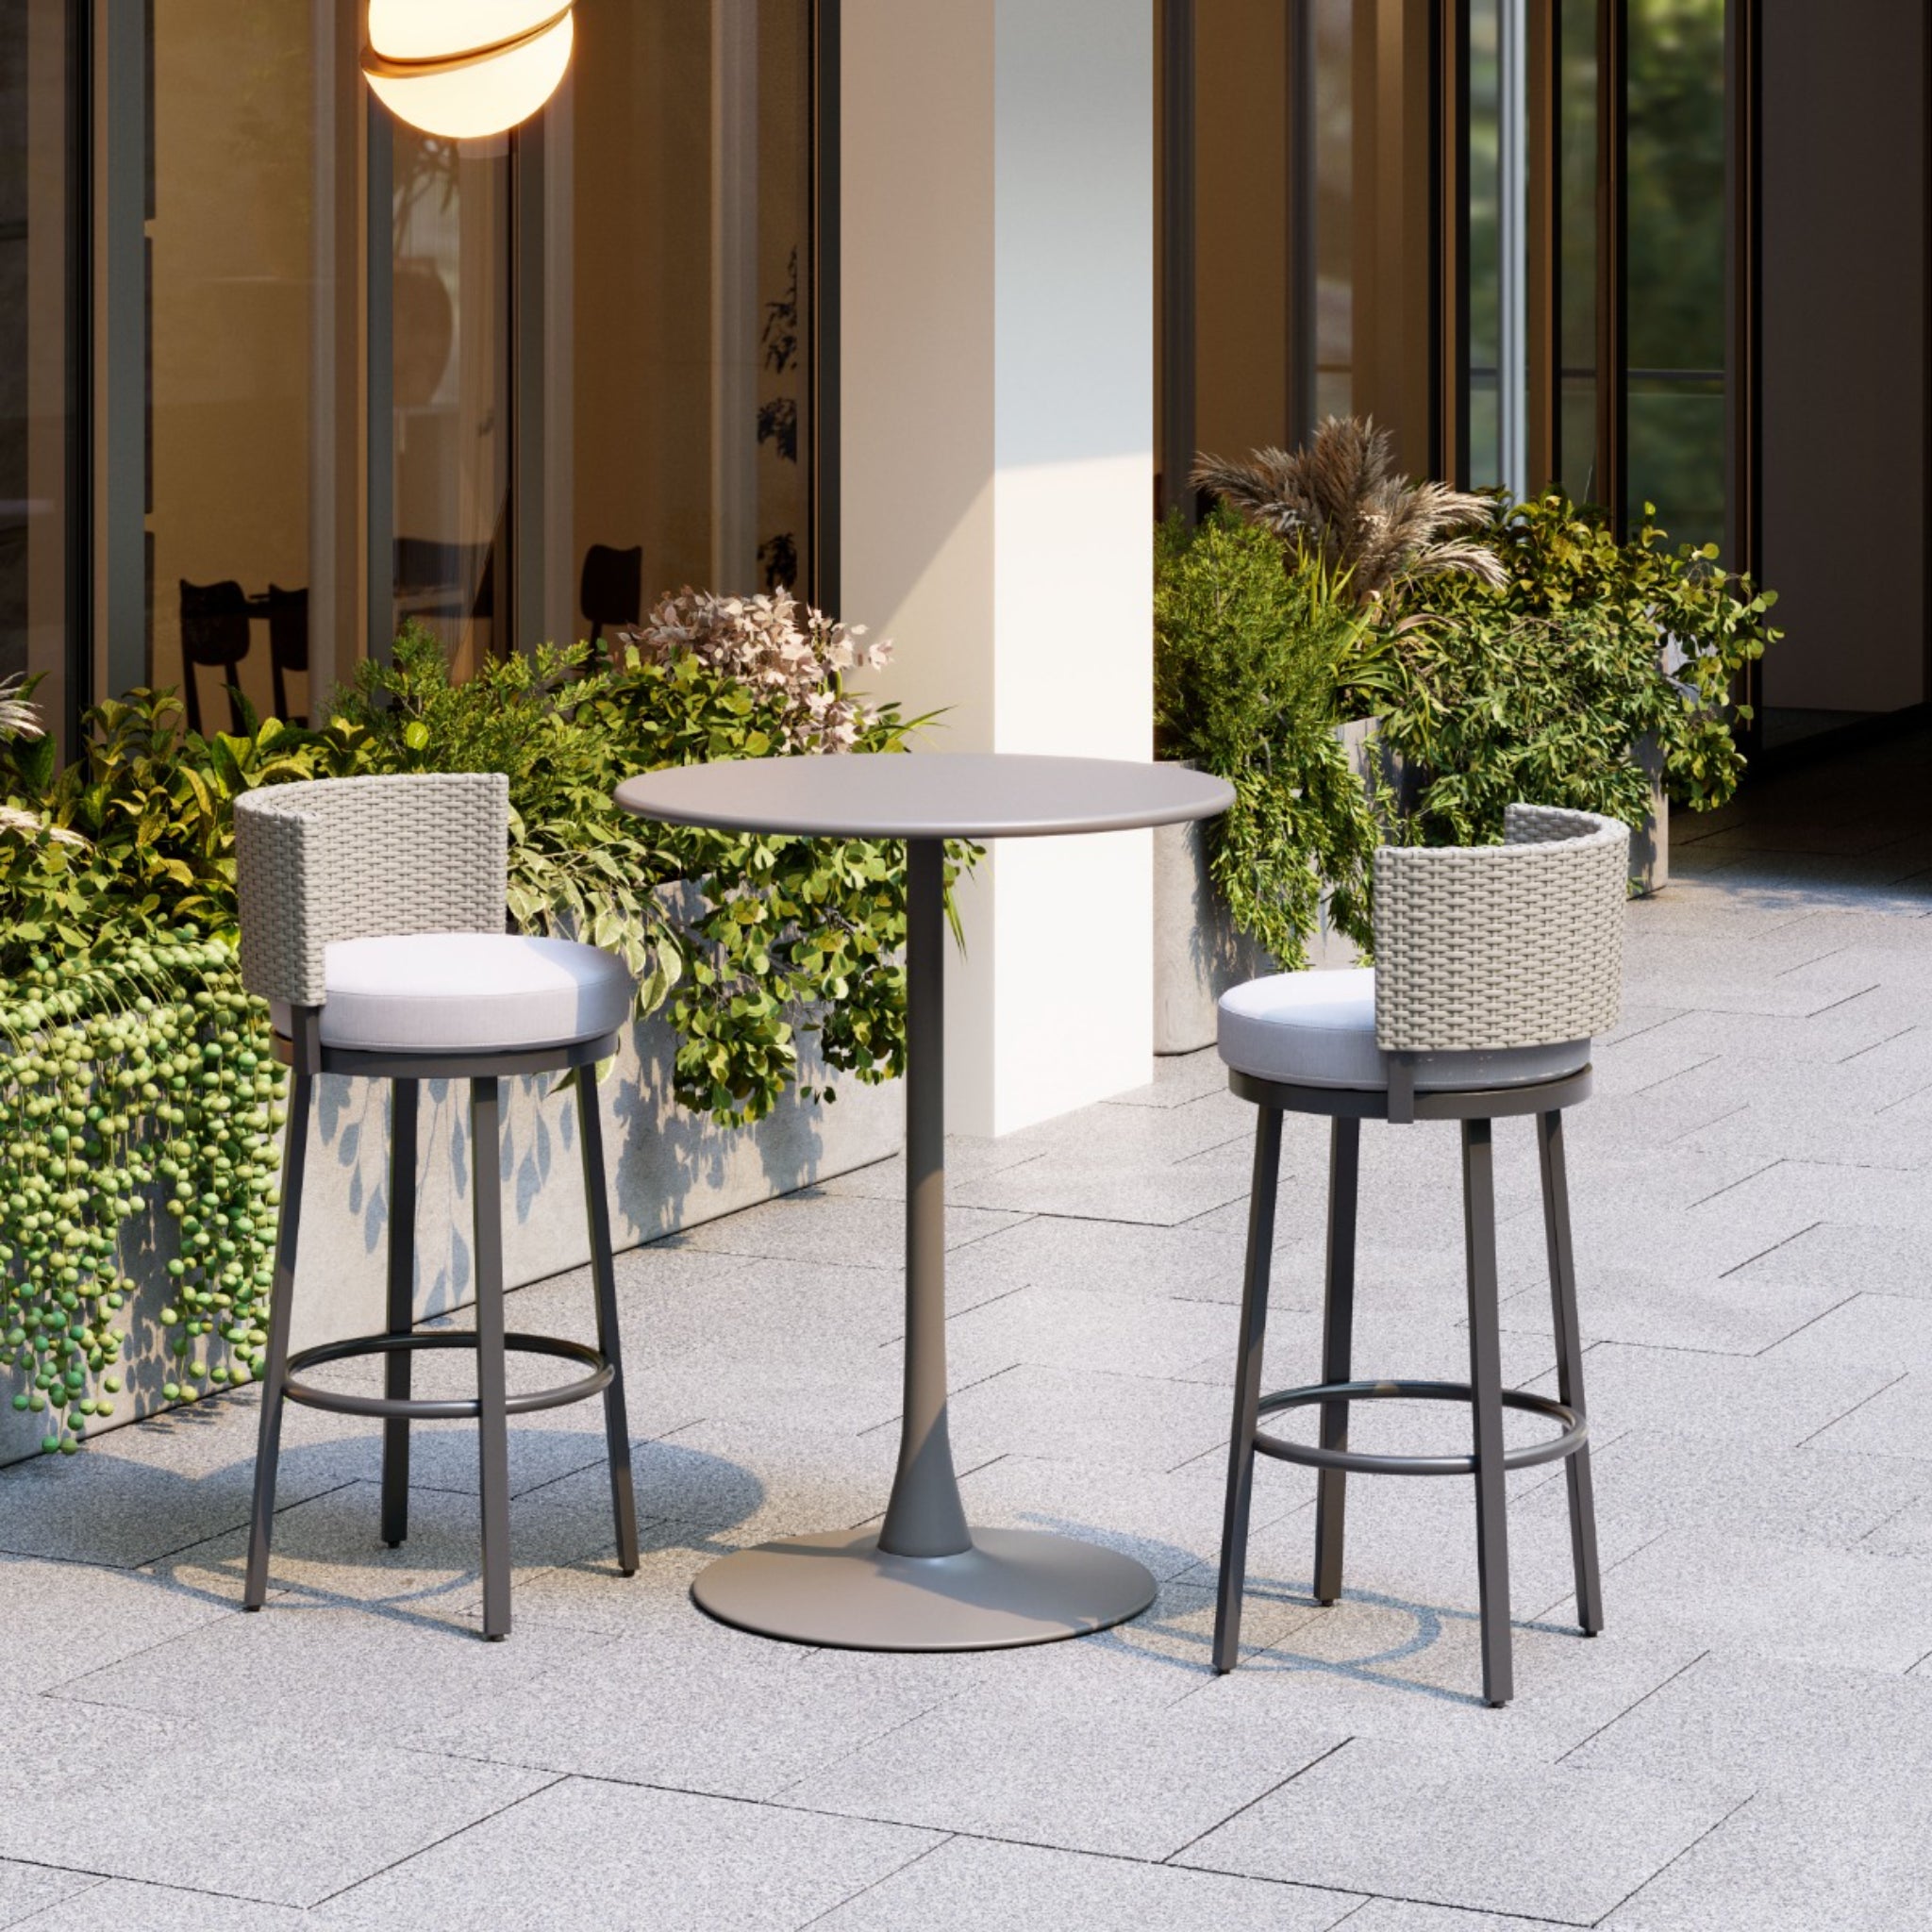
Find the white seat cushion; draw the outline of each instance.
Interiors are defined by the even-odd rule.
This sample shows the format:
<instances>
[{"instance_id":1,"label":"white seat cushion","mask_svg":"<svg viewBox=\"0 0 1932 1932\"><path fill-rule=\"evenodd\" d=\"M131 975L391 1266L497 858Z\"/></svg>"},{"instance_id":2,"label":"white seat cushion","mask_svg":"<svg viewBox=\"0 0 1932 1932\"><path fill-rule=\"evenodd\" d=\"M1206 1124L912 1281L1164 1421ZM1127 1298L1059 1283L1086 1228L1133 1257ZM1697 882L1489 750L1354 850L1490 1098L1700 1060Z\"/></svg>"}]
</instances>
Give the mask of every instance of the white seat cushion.
<instances>
[{"instance_id":1,"label":"white seat cushion","mask_svg":"<svg viewBox=\"0 0 1932 1932\"><path fill-rule=\"evenodd\" d=\"M359 939L329 943L325 950L325 1003L321 1010L320 1032L324 1044L357 1050L446 1052L534 1048L575 1042L613 1031L626 1021L635 995L634 982L623 960L600 948L549 938L474 933L437 933ZM278 1031L289 1032L290 1009L277 1002L273 1015Z\"/></svg>"},{"instance_id":2,"label":"white seat cushion","mask_svg":"<svg viewBox=\"0 0 1932 1932\"><path fill-rule=\"evenodd\" d=\"M1377 1091L1388 1086L1387 1058L1375 1042L1374 970L1363 968L1339 971L1307 971L1257 979L1232 989L1219 1002L1218 1049L1230 1067L1260 1078L1288 1084ZM1529 1084L1575 1073L1590 1061L1588 1040L1545 1046L1430 1054L1418 1058L1415 1083L1418 1091L1481 1089Z\"/></svg>"}]
</instances>

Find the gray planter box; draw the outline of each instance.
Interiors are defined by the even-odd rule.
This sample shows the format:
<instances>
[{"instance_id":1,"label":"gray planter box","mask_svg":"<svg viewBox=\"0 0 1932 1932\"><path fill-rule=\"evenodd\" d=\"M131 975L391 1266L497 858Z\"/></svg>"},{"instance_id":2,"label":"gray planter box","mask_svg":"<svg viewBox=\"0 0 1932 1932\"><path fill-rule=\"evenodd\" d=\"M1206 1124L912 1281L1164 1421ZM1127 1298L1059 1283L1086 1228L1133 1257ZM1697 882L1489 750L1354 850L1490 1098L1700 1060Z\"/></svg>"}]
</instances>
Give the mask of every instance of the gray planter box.
<instances>
[{"instance_id":1,"label":"gray planter box","mask_svg":"<svg viewBox=\"0 0 1932 1932\"><path fill-rule=\"evenodd\" d=\"M1158 827L1154 835L1155 1051L1159 1056L1200 1051L1215 1042L1217 1000L1233 985L1278 971L1277 964L1256 941L1238 931L1210 881L1208 856L1208 828L1200 823ZM1360 963L1357 947L1330 925L1325 892L1307 948L1311 968L1346 968ZM1360 773L1379 757L1377 720L1360 720L1336 727Z\"/></svg>"},{"instance_id":2,"label":"gray planter box","mask_svg":"<svg viewBox=\"0 0 1932 1932\"><path fill-rule=\"evenodd\" d=\"M623 1250L890 1157L903 1145L904 1088L838 1077L835 1104L807 1103L789 1091L768 1119L748 1129L724 1129L675 1105L670 1092L675 1037L665 1021L653 1017L629 1027L619 1058L601 1085L615 1244ZM299 1347L384 1328L389 1086L326 1075L320 1083L311 1132L302 1220L293 1341ZM551 1077L507 1082L504 1133L506 1282L519 1286L585 1263L588 1247L574 1096ZM421 1105L417 1272L418 1318L456 1309L472 1300L467 1088L437 1081L426 1086ZM130 1230L129 1272L142 1287L128 1308L123 1391L99 1433L167 1407L160 1391L170 1374L158 1314L169 1299L165 1261L175 1251L173 1223L161 1214ZM39 1455L45 1417L13 1410L0 1404L0 1465ZM801 1041L807 1085L823 1076L808 1036Z\"/></svg>"},{"instance_id":3,"label":"gray planter box","mask_svg":"<svg viewBox=\"0 0 1932 1932\"><path fill-rule=\"evenodd\" d=\"M1630 861L1632 877L1645 897L1661 890L1669 883L1669 847L1670 804L1663 788L1663 753L1657 741L1646 735L1635 747L1636 759L1649 776L1652 802L1650 815L1642 830L1632 834Z\"/></svg>"}]
</instances>

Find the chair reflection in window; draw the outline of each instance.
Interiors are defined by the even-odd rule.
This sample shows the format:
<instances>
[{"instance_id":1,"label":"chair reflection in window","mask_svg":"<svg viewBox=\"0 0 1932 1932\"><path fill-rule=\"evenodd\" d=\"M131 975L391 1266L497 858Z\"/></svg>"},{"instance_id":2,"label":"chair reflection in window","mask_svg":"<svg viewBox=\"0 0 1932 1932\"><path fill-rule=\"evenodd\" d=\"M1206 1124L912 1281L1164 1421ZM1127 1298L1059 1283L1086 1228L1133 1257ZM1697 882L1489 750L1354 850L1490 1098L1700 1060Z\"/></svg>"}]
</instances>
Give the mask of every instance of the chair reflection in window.
<instances>
[{"instance_id":1,"label":"chair reflection in window","mask_svg":"<svg viewBox=\"0 0 1932 1932\"><path fill-rule=\"evenodd\" d=\"M180 622L183 693L189 728L198 735L204 732L197 675L203 667L222 671L229 704L231 726L239 735L244 724L238 691L240 668L250 648L251 605L241 584L233 579L199 586L180 580Z\"/></svg>"},{"instance_id":2,"label":"chair reflection in window","mask_svg":"<svg viewBox=\"0 0 1932 1932\"><path fill-rule=\"evenodd\" d=\"M641 545L623 550L593 542L586 552L580 585L580 608L591 625L589 641L593 646L599 641L604 625L635 626L641 621Z\"/></svg>"},{"instance_id":3,"label":"chair reflection in window","mask_svg":"<svg viewBox=\"0 0 1932 1932\"><path fill-rule=\"evenodd\" d=\"M394 541L394 598L398 625L411 619L440 629L446 650L457 650L464 624L477 627L478 648L494 648L488 641L494 615L495 542L468 543L400 535Z\"/></svg>"},{"instance_id":4,"label":"chair reflection in window","mask_svg":"<svg viewBox=\"0 0 1932 1932\"><path fill-rule=\"evenodd\" d=\"M287 679L295 673L307 677L309 669L308 589L285 589L270 583L266 604L275 716L287 722L305 725L309 722L308 713L295 714L291 708ZM312 707L314 693L308 694Z\"/></svg>"}]
</instances>

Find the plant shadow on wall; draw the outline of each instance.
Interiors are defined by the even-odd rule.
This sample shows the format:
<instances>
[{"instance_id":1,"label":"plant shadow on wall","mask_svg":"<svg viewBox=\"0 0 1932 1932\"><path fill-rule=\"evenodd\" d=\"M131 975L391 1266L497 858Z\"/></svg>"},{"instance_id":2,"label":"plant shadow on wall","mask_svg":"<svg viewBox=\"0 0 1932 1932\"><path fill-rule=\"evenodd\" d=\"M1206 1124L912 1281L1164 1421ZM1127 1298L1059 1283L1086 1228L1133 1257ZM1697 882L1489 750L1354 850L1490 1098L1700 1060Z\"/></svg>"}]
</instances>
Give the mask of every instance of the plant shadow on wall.
<instances>
[{"instance_id":1,"label":"plant shadow on wall","mask_svg":"<svg viewBox=\"0 0 1932 1932\"><path fill-rule=\"evenodd\" d=\"M232 802L256 785L389 772L499 770L510 777L510 919L521 930L567 932L622 953L640 979L639 1012L661 1012L677 1035L673 1082L678 1103L724 1125L762 1120L789 1087L831 1102L824 1074L880 1083L904 1071L904 851L877 842L766 839L652 824L617 812L610 793L640 769L802 751L898 752L919 723L848 692L847 675L883 664L887 648L779 593L728 600L687 590L661 601L645 624L595 653L582 645L494 661L458 684L429 633L407 629L388 665L364 665L321 730L245 717L246 732L194 735L173 693L141 691L90 712L83 754L63 770L18 686L0 692L0 1356L18 1378L12 1406L40 1419L44 1448L71 1453L122 1392L127 1311L157 1245L164 1257L169 1401L250 1381L262 1362L285 1087L264 1006L244 993L236 968Z\"/></svg>"}]
</instances>

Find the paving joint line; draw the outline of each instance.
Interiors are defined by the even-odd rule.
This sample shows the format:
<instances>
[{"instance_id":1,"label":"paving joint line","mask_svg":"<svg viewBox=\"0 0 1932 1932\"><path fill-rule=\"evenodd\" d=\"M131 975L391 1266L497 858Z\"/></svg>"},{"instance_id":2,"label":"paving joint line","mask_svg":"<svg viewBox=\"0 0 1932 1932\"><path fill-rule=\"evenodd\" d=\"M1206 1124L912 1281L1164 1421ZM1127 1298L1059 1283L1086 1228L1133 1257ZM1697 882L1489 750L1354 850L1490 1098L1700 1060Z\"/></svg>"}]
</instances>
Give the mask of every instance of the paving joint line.
<instances>
[{"instance_id":1,"label":"paving joint line","mask_svg":"<svg viewBox=\"0 0 1932 1932\"><path fill-rule=\"evenodd\" d=\"M569 1781L570 1774L556 1774L537 1788L511 1800L391 1861L325 1895L304 1909L312 1910L352 1891L502 1816L559 1785ZM416 1756L455 1757L457 1754L418 1751ZM531 1767L502 1767L497 1768L535 1769ZM465 1760L475 1762L494 1762L491 1760Z\"/></svg>"},{"instance_id":2,"label":"paving joint line","mask_svg":"<svg viewBox=\"0 0 1932 1932\"><path fill-rule=\"evenodd\" d=\"M1794 1448L1801 1449L1832 1427L1907 1378L1910 1371L1905 1371L1853 1405L1841 1413L1832 1418L1795 1444Z\"/></svg>"},{"instance_id":3,"label":"paving joint line","mask_svg":"<svg viewBox=\"0 0 1932 1932\"><path fill-rule=\"evenodd\" d=\"M1827 1224L1823 1219L1812 1223L1720 1273L1718 1279L1725 1279L1799 1240Z\"/></svg>"},{"instance_id":4,"label":"paving joint line","mask_svg":"<svg viewBox=\"0 0 1932 1932\"><path fill-rule=\"evenodd\" d=\"M1571 1757L1617 1724L1706 1660L1712 1653L1707 1648L1680 1667L1558 1756L1554 1761L1559 1764Z\"/></svg>"},{"instance_id":5,"label":"paving joint line","mask_svg":"<svg viewBox=\"0 0 1932 1932\"><path fill-rule=\"evenodd\" d=\"M1770 1355L1798 1335L1853 1302L1861 1298L1861 1291L1854 1291L1765 1346L1752 1353L1749 1359L1760 1359Z\"/></svg>"},{"instance_id":6,"label":"paving joint line","mask_svg":"<svg viewBox=\"0 0 1932 1932\"><path fill-rule=\"evenodd\" d=\"M1290 1773L1272 1786L1208 1826L1158 1862L1172 1868L1184 1853L1290 1785L1305 1774L1329 1759L1356 1740L1351 1734Z\"/></svg>"},{"instance_id":7,"label":"paving joint line","mask_svg":"<svg viewBox=\"0 0 1932 1932\"><path fill-rule=\"evenodd\" d=\"M1737 1803L1719 1819L1656 1871L1648 1875L1596 1920L1591 1923L1594 1926L1603 1924L1673 1867L1755 1801L1757 1793L1754 1791Z\"/></svg>"},{"instance_id":8,"label":"paving joint line","mask_svg":"<svg viewBox=\"0 0 1932 1932\"><path fill-rule=\"evenodd\" d=\"M862 1897L900 1876L957 1840L959 1834L947 1832L936 1843L926 1846L884 1874L844 1896L824 1911L802 1923L796 1932L809 1932L809 1927L821 1924Z\"/></svg>"}]
</instances>

